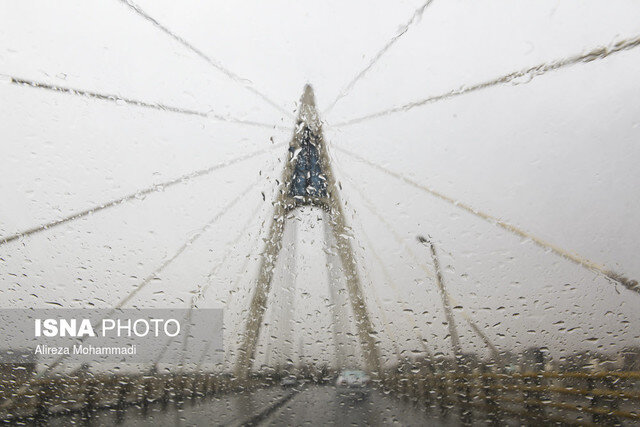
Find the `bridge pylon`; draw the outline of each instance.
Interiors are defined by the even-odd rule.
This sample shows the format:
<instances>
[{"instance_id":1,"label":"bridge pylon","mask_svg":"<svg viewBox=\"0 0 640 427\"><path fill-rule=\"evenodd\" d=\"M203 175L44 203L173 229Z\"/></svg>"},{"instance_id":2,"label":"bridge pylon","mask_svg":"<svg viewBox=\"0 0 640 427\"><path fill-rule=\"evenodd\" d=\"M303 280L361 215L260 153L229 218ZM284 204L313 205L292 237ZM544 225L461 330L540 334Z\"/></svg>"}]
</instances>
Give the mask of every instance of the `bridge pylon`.
<instances>
[{"instance_id":1,"label":"bridge pylon","mask_svg":"<svg viewBox=\"0 0 640 427\"><path fill-rule=\"evenodd\" d=\"M346 278L347 293L354 316L355 326L367 369L374 374L380 371L380 354L364 296L346 221L343 206L323 137L322 126L315 104L315 99L312 86L306 85L302 96L294 133L289 146L288 160L285 164L274 204L274 209L259 267L258 276L245 324L235 370L236 376L240 379L247 379L251 371L267 305L277 259L281 250L285 224L289 213L299 207L310 206L322 209L336 245L336 249Z\"/></svg>"}]
</instances>

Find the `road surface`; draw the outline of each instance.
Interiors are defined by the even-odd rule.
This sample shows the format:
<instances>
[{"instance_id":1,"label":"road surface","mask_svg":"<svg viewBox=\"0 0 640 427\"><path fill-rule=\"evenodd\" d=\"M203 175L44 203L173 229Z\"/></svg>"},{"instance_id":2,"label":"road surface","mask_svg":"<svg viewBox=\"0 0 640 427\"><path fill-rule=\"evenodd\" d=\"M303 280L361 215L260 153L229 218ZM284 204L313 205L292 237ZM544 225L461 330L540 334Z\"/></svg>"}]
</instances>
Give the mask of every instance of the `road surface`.
<instances>
[{"instance_id":1,"label":"road surface","mask_svg":"<svg viewBox=\"0 0 640 427\"><path fill-rule=\"evenodd\" d=\"M455 418L443 419L438 417L437 411L428 412L410 402L387 395L377 390L372 390L367 398L346 397L339 395L333 386L308 385L294 390L275 387L248 392L194 400L187 400L180 404L171 403L167 405L151 404L145 412L134 405L121 411L111 410L97 411L90 420L82 419L81 415L66 416L50 418L47 423L54 426L68 425L73 422L99 426L115 424L141 426L172 426L215 425L233 426L252 425L377 425L438 426L457 425Z\"/></svg>"},{"instance_id":2,"label":"road surface","mask_svg":"<svg viewBox=\"0 0 640 427\"><path fill-rule=\"evenodd\" d=\"M309 386L296 395L280 408L264 419L260 424L267 425L336 425L340 426L353 425L385 425L422 426L455 425L452 421L445 420L416 406L412 403L386 395L377 390L372 390L367 398L344 397L339 395L334 387L328 386Z\"/></svg>"}]
</instances>

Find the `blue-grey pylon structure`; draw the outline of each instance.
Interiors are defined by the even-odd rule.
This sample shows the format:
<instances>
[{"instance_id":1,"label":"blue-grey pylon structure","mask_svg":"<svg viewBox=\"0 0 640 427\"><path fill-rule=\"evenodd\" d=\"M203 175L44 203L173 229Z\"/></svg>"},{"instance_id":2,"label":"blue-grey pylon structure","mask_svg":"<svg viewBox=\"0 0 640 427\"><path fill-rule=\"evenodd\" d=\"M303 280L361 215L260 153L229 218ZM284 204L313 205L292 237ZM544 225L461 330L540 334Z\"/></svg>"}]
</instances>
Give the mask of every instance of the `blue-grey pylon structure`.
<instances>
[{"instance_id":1,"label":"blue-grey pylon structure","mask_svg":"<svg viewBox=\"0 0 640 427\"><path fill-rule=\"evenodd\" d=\"M254 361L257 344L267 305L277 259L282 247L282 239L288 214L293 210L302 206L313 206L326 211L326 216L346 280L347 293L354 316L354 320L366 367L372 373L380 372L380 354L364 296L341 201L323 138L322 126L315 104L313 89L307 85L302 96L294 134L289 147L288 160L285 165L274 205L274 210L259 268L258 276L245 323L235 370L236 376L241 379L248 378Z\"/></svg>"}]
</instances>

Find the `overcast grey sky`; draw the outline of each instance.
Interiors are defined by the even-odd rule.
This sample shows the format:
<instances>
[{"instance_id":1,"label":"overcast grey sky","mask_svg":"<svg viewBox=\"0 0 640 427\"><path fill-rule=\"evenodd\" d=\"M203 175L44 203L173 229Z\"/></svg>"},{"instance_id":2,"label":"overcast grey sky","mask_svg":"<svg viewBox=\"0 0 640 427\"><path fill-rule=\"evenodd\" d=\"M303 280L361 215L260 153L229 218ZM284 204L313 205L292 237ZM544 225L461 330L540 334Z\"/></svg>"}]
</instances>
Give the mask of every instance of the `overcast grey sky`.
<instances>
[{"instance_id":1,"label":"overcast grey sky","mask_svg":"<svg viewBox=\"0 0 640 427\"><path fill-rule=\"evenodd\" d=\"M405 351L419 350L420 335L434 351L449 352L439 296L433 281L395 238L394 231L431 271L429 253L415 241L416 234L431 235L439 247L448 290L502 350L545 344L556 354L579 349L611 350L640 343L640 295L355 160L334 149L340 146L632 279L640 279L640 103L640 48L462 96L346 126L339 123L502 76L506 74L640 36L640 3L633 1L434 1L326 115L325 134L343 194L370 305L386 354L393 353L393 339ZM0 6L0 129L4 168L0 191L0 236L7 236L191 172L290 140L293 120L246 88L253 87L293 115L305 83L312 83L321 112L407 23L423 1L255 1L227 2L138 0L139 8L245 81L234 81L118 1L4 1ZM227 306L225 339L233 343L246 306L286 148L280 147L249 160L0 247L1 300L4 307L111 306L124 297L249 185L250 191L130 302L135 306L186 306L194 290L210 282L204 306ZM331 351L330 321L322 228L316 212L302 212L297 220L296 345L301 341L308 355ZM10 76L286 127L258 127L51 92L12 84ZM455 310L466 351L486 351ZM379 254L394 283L391 287L370 247ZM390 229L367 207L371 205L394 226ZM270 307L268 323L282 315Z\"/></svg>"}]
</instances>

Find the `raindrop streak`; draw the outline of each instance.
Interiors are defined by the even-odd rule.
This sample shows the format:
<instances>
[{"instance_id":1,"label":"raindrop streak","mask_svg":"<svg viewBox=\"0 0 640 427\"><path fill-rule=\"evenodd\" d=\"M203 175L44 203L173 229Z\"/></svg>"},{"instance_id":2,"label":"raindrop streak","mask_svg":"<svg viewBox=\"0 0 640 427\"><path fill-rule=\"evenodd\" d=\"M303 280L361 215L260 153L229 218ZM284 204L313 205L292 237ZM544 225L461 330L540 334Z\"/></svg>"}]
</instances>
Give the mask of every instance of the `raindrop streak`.
<instances>
[{"instance_id":1,"label":"raindrop streak","mask_svg":"<svg viewBox=\"0 0 640 427\"><path fill-rule=\"evenodd\" d=\"M487 81L467 87L462 87L443 94L408 103L404 105L381 111L332 125L335 127L346 126L362 122L363 121L400 112L405 112L414 108L428 104L456 97L468 93L491 87L516 81L521 84L528 83L535 77L546 73L555 70L580 63L585 63L604 58L615 53L632 49L640 45L640 35L636 37L620 41L612 44L606 47L598 47L585 54L579 54L563 59L548 63L544 63L524 70L518 71Z\"/></svg>"}]
</instances>

